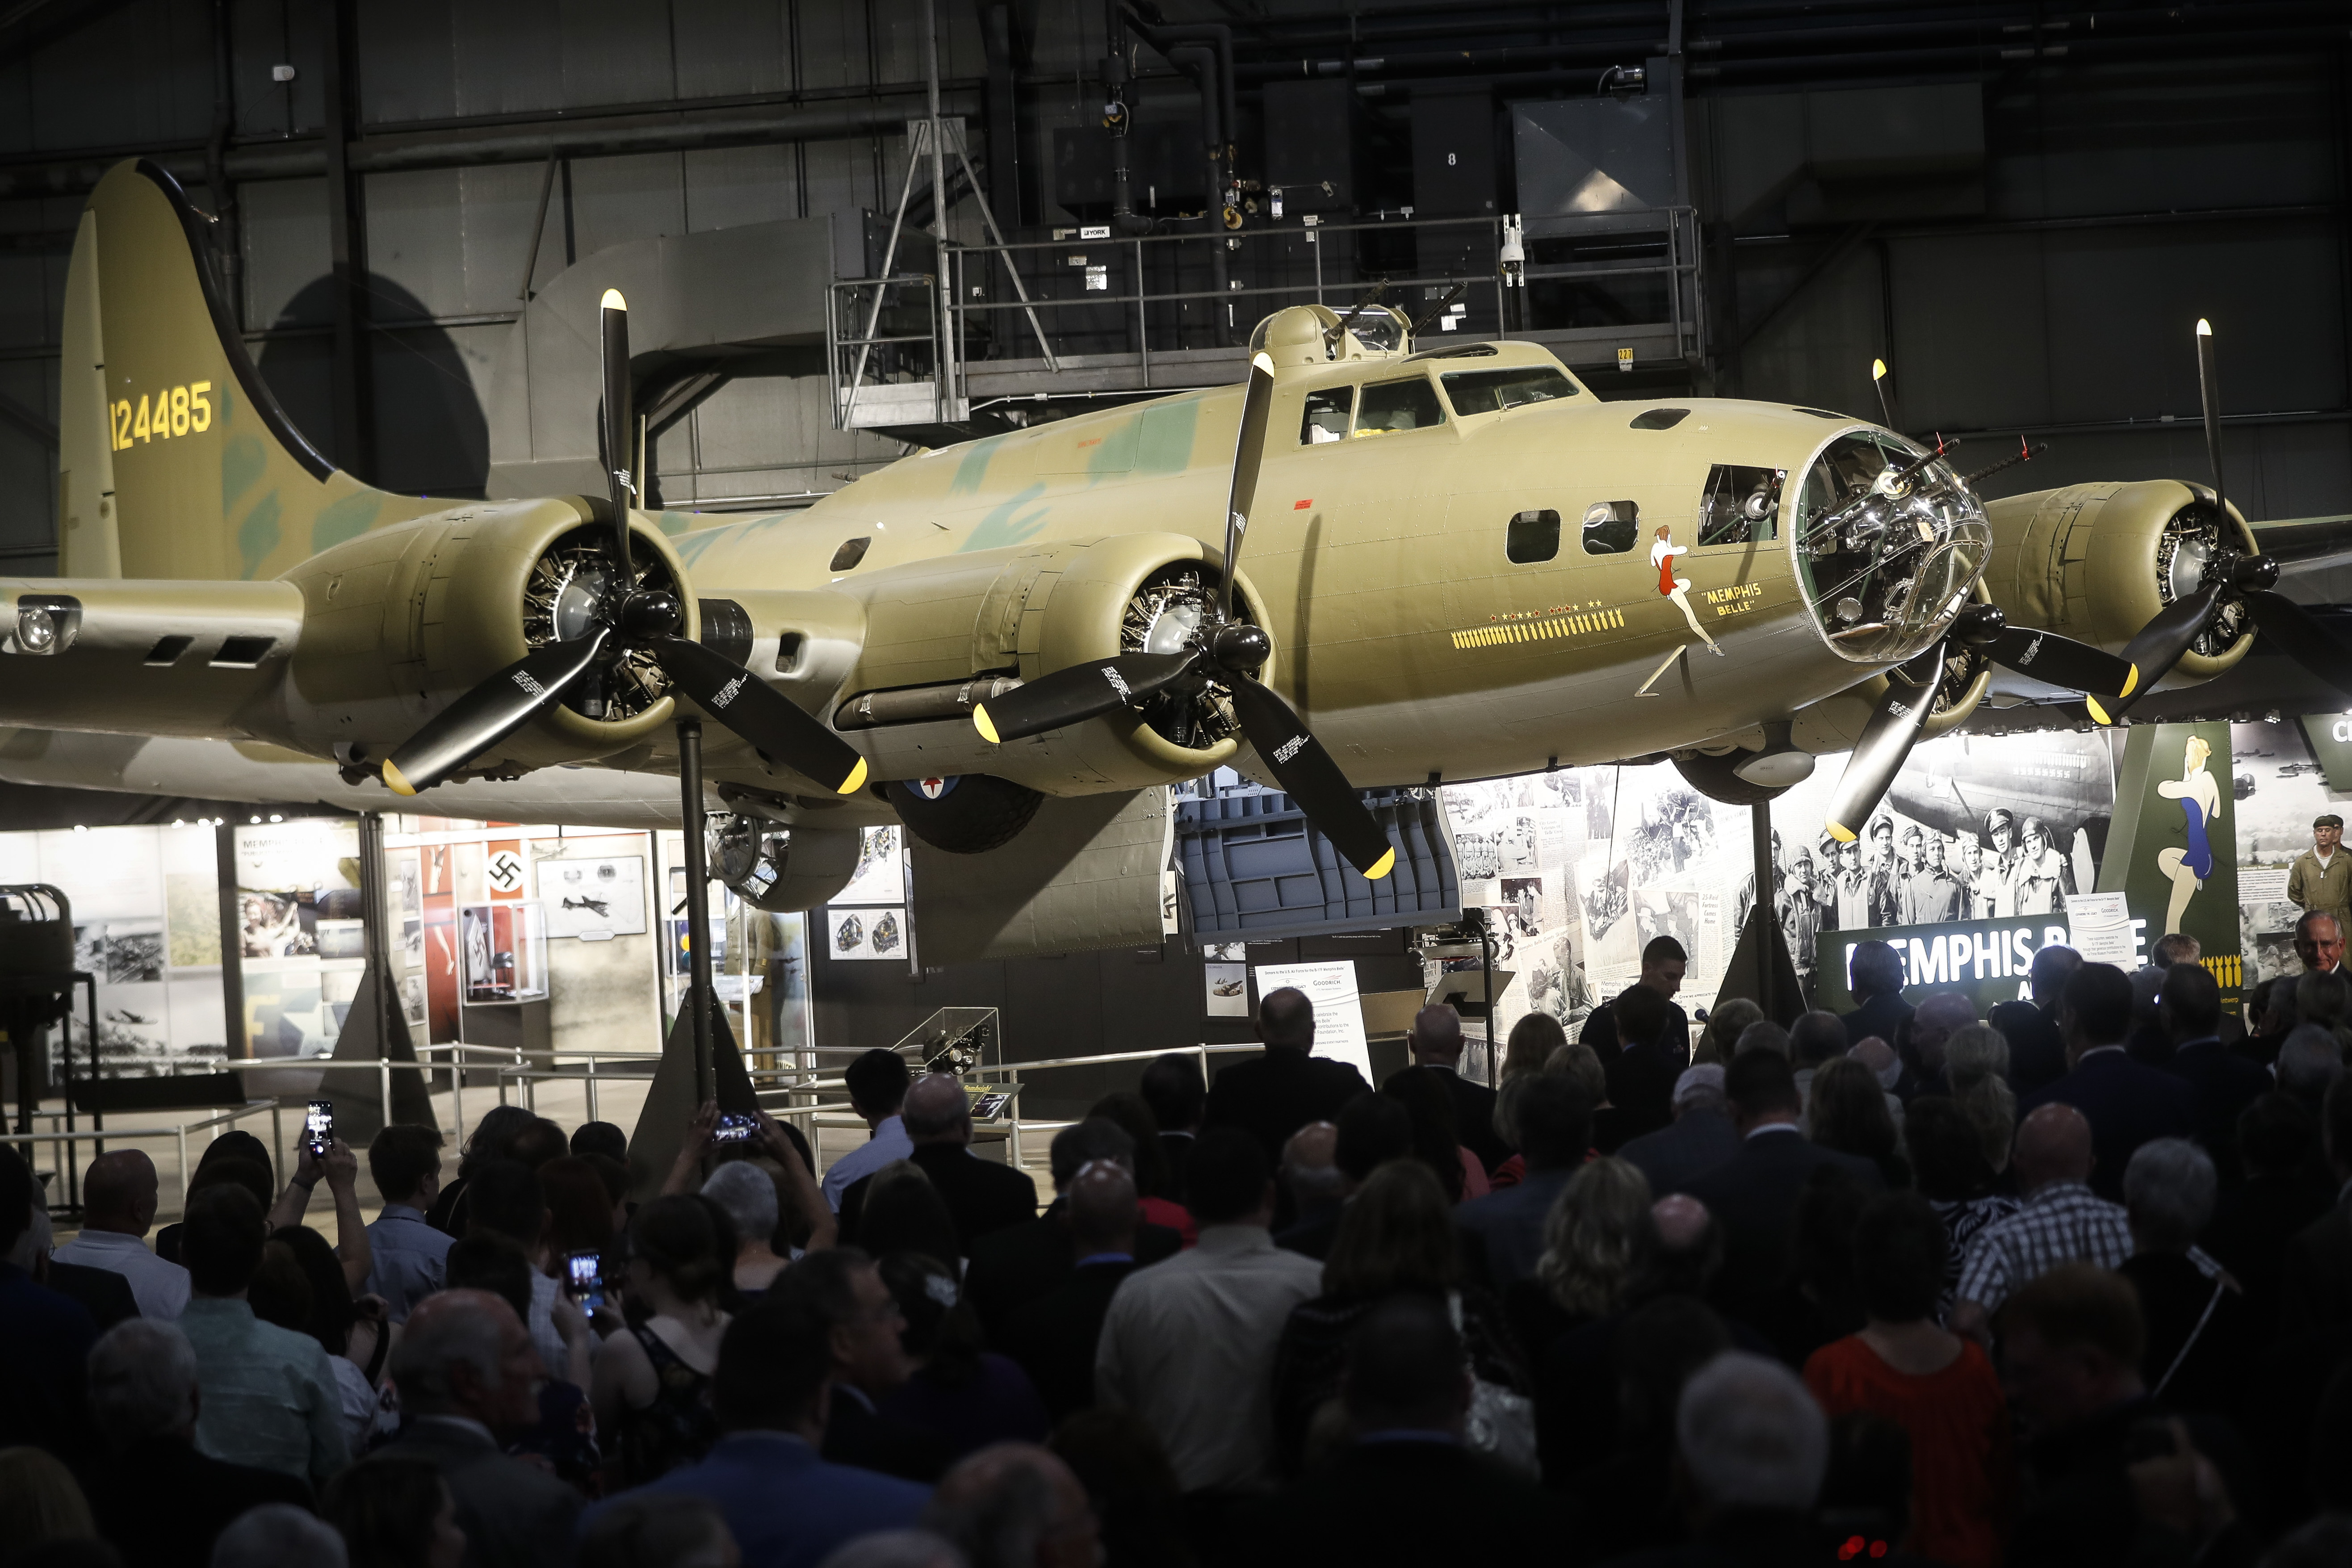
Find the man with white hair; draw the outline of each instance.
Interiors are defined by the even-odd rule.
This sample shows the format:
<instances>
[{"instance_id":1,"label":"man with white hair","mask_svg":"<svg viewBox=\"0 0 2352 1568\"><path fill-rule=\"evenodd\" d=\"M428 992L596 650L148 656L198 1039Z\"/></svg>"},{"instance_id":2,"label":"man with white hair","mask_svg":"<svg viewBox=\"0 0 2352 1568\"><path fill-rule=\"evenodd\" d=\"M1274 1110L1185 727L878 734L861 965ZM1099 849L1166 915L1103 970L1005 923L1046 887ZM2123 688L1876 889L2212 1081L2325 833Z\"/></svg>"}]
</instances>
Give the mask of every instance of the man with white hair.
<instances>
[{"instance_id":1,"label":"man with white hair","mask_svg":"<svg viewBox=\"0 0 2352 1568\"><path fill-rule=\"evenodd\" d=\"M1028 1222L1037 1215L1035 1185L1026 1174L1001 1162L976 1157L970 1148L973 1135L971 1103L961 1079L951 1073L928 1073L913 1081L903 1102L900 1121L913 1147L908 1158L929 1178L954 1222L964 1256L970 1257L975 1238ZM848 1185L841 1196L841 1241L855 1245L865 1198L876 1177L871 1173Z\"/></svg>"},{"instance_id":2,"label":"man with white hair","mask_svg":"<svg viewBox=\"0 0 2352 1568\"><path fill-rule=\"evenodd\" d=\"M2135 1252L2118 1269L2139 1295L2147 1342L2141 1366L2151 1395L2171 1410L2188 1413L2234 1410L2253 1334L2243 1287L2193 1244L2212 1219L2219 1187L2214 1162L2203 1150L2185 1139L2159 1139L2135 1151L2123 1184Z\"/></svg>"},{"instance_id":3,"label":"man with white hair","mask_svg":"<svg viewBox=\"0 0 2352 1568\"><path fill-rule=\"evenodd\" d=\"M1699 1369L1685 1384L1676 1410L1676 1448L1697 1503L1696 1533L1720 1558L1734 1562L1800 1561L1812 1529L1811 1514L1828 1468L1829 1423L1798 1376L1779 1363L1747 1352L1726 1351Z\"/></svg>"},{"instance_id":4,"label":"man with white hair","mask_svg":"<svg viewBox=\"0 0 2352 1568\"><path fill-rule=\"evenodd\" d=\"M1724 1093L1725 1067L1710 1063L1689 1067L1677 1079L1671 1101L1673 1120L1668 1126L1630 1141L1619 1150L1619 1156L1636 1166L1648 1178L1653 1193L1671 1193L1733 1156L1740 1149L1740 1140L1732 1124Z\"/></svg>"},{"instance_id":5,"label":"man with white hair","mask_svg":"<svg viewBox=\"0 0 2352 1568\"><path fill-rule=\"evenodd\" d=\"M92 1421L111 1454L90 1476L89 1500L95 1522L128 1563L167 1568L203 1568L221 1531L249 1510L272 1501L308 1509L311 1491L302 1480L281 1472L223 1462L196 1451L194 1440L200 1397L197 1359L185 1335L171 1323L132 1317L102 1335L88 1358L88 1396Z\"/></svg>"}]
</instances>

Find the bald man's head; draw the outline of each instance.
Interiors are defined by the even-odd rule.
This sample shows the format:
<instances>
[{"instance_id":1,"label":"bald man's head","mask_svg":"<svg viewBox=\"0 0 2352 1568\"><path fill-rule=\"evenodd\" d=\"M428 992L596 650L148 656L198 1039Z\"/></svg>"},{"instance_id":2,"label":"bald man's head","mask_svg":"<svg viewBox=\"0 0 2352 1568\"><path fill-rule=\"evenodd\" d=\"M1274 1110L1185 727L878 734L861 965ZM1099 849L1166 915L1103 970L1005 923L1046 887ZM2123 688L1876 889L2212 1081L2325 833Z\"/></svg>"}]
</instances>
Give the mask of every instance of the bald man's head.
<instances>
[{"instance_id":1,"label":"bald man's head","mask_svg":"<svg viewBox=\"0 0 2352 1568\"><path fill-rule=\"evenodd\" d=\"M1312 1047L1317 1029L1313 1004L1301 990L1284 986L1265 995L1260 1003L1257 1028L1260 1039L1269 1047L1307 1051Z\"/></svg>"},{"instance_id":2,"label":"bald man's head","mask_svg":"<svg viewBox=\"0 0 2352 1568\"><path fill-rule=\"evenodd\" d=\"M1413 1060L1418 1064L1452 1068L1457 1066L1465 1047L1461 1019L1457 1010L1450 1005L1437 1004L1426 1006L1417 1014L1407 1041Z\"/></svg>"},{"instance_id":3,"label":"bald man's head","mask_svg":"<svg viewBox=\"0 0 2352 1568\"><path fill-rule=\"evenodd\" d=\"M1978 1021L1974 1005L1967 997L1954 993L1937 993L1924 999L1916 1009L1909 1026L1908 1041L1923 1071L1930 1078L1942 1069L1946 1044L1953 1033Z\"/></svg>"},{"instance_id":4,"label":"bald man's head","mask_svg":"<svg viewBox=\"0 0 2352 1568\"><path fill-rule=\"evenodd\" d=\"M1336 1163L1339 1132L1335 1123L1320 1121L1307 1123L1285 1142L1279 1174L1290 1189L1295 1206L1304 1215L1339 1203L1354 1186L1347 1173Z\"/></svg>"},{"instance_id":5,"label":"bald man's head","mask_svg":"<svg viewBox=\"0 0 2352 1568\"><path fill-rule=\"evenodd\" d=\"M921 1519L925 1527L957 1545L973 1562L1005 1562L1004 1542L1020 1542L1029 1548L1028 1561L1041 1565L1097 1561L1099 1552L1098 1533L1087 1492L1068 1466L1047 1449L1030 1444L1005 1443L985 1447L960 1461L941 1479Z\"/></svg>"},{"instance_id":6,"label":"bald man's head","mask_svg":"<svg viewBox=\"0 0 2352 1568\"><path fill-rule=\"evenodd\" d=\"M1099 1253L1132 1253L1139 1216L1136 1184L1129 1170L1114 1160L1097 1160L1087 1163L1069 1182L1063 1194L1066 1215L1076 1257L1082 1258Z\"/></svg>"},{"instance_id":7,"label":"bald man's head","mask_svg":"<svg viewBox=\"0 0 2352 1568\"><path fill-rule=\"evenodd\" d=\"M2063 1104L2053 1103L2038 1108L2025 1118L2016 1134L2013 1161L2021 1188L2029 1193L2059 1183L2087 1184L2094 1164L2091 1125L2077 1110Z\"/></svg>"},{"instance_id":8,"label":"bald man's head","mask_svg":"<svg viewBox=\"0 0 2352 1568\"><path fill-rule=\"evenodd\" d=\"M928 1073L917 1079L908 1089L901 1108L902 1125L911 1142L918 1144L969 1142L971 1134L969 1100L961 1079L951 1073Z\"/></svg>"},{"instance_id":9,"label":"bald man's head","mask_svg":"<svg viewBox=\"0 0 2352 1568\"><path fill-rule=\"evenodd\" d=\"M1712 1220L1709 1212L1701 1201L1687 1194L1675 1194L1655 1201L1652 1209L1661 1246L1670 1251L1686 1250L1703 1242Z\"/></svg>"},{"instance_id":10,"label":"bald man's head","mask_svg":"<svg viewBox=\"0 0 2352 1568\"><path fill-rule=\"evenodd\" d=\"M93 1160L84 1178L85 1228L143 1237L152 1225L158 1203L158 1177L151 1158L142 1151L131 1149L112 1151Z\"/></svg>"}]
</instances>

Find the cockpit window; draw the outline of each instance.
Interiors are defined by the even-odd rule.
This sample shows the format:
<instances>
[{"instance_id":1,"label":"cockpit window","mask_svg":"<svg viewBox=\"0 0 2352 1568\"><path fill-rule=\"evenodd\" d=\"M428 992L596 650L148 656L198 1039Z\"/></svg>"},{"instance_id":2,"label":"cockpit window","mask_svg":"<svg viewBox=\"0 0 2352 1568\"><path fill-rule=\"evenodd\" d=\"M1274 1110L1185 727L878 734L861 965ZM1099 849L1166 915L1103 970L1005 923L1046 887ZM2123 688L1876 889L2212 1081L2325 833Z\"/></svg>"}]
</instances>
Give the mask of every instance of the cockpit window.
<instances>
[{"instance_id":1,"label":"cockpit window","mask_svg":"<svg viewBox=\"0 0 2352 1568\"><path fill-rule=\"evenodd\" d=\"M1713 466L1700 506L1698 544L1702 546L1746 544L1775 538L1786 470L1728 465Z\"/></svg>"},{"instance_id":2,"label":"cockpit window","mask_svg":"<svg viewBox=\"0 0 2352 1568\"><path fill-rule=\"evenodd\" d=\"M1354 435L1360 437L1443 425L1444 418L1433 389L1423 376L1412 379L1373 384L1363 387Z\"/></svg>"},{"instance_id":3,"label":"cockpit window","mask_svg":"<svg viewBox=\"0 0 2352 1568\"><path fill-rule=\"evenodd\" d=\"M1355 389L1351 384L1312 392L1307 395L1299 438L1301 445L1321 444L1343 441L1347 438Z\"/></svg>"},{"instance_id":4,"label":"cockpit window","mask_svg":"<svg viewBox=\"0 0 2352 1568\"><path fill-rule=\"evenodd\" d=\"M1456 416L1465 416L1496 412L1531 404L1575 396L1579 389L1559 370L1540 365L1442 374L1441 380Z\"/></svg>"}]
</instances>

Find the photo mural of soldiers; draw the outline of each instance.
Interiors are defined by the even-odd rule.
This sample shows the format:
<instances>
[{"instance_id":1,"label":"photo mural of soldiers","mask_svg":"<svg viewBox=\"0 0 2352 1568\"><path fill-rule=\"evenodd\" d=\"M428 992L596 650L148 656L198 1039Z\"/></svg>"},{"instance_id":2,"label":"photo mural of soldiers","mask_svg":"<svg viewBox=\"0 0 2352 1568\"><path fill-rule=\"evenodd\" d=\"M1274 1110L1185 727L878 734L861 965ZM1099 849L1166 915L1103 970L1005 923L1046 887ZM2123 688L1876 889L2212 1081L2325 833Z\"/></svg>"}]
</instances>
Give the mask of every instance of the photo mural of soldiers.
<instances>
[{"instance_id":1,"label":"photo mural of soldiers","mask_svg":"<svg viewBox=\"0 0 2352 1568\"><path fill-rule=\"evenodd\" d=\"M1902 924L1946 923L1966 918L1964 895L1958 881L1947 868L1944 835L1926 831L1915 825L1906 835L1906 844L1916 845L1914 866L1903 887Z\"/></svg>"}]
</instances>

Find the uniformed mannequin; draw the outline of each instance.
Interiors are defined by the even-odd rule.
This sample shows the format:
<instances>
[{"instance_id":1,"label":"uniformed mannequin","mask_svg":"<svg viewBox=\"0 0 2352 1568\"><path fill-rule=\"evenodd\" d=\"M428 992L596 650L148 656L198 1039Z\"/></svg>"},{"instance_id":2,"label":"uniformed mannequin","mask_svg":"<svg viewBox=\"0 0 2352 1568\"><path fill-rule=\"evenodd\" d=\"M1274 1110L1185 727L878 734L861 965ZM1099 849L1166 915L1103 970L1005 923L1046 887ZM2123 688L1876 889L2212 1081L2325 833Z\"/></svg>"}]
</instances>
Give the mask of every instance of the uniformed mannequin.
<instances>
[{"instance_id":1,"label":"uniformed mannequin","mask_svg":"<svg viewBox=\"0 0 2352 1568\"><path fill-rule=\"evenodd\" d=\"M2314 847L2301 854L2291 866L2286 897L2307 913L2328 913L2336 918L2340 929L2352 930L2352 858L2341 854L2342 816L2329 813L2314 819Z\"/></svg>"}]
</instances>

